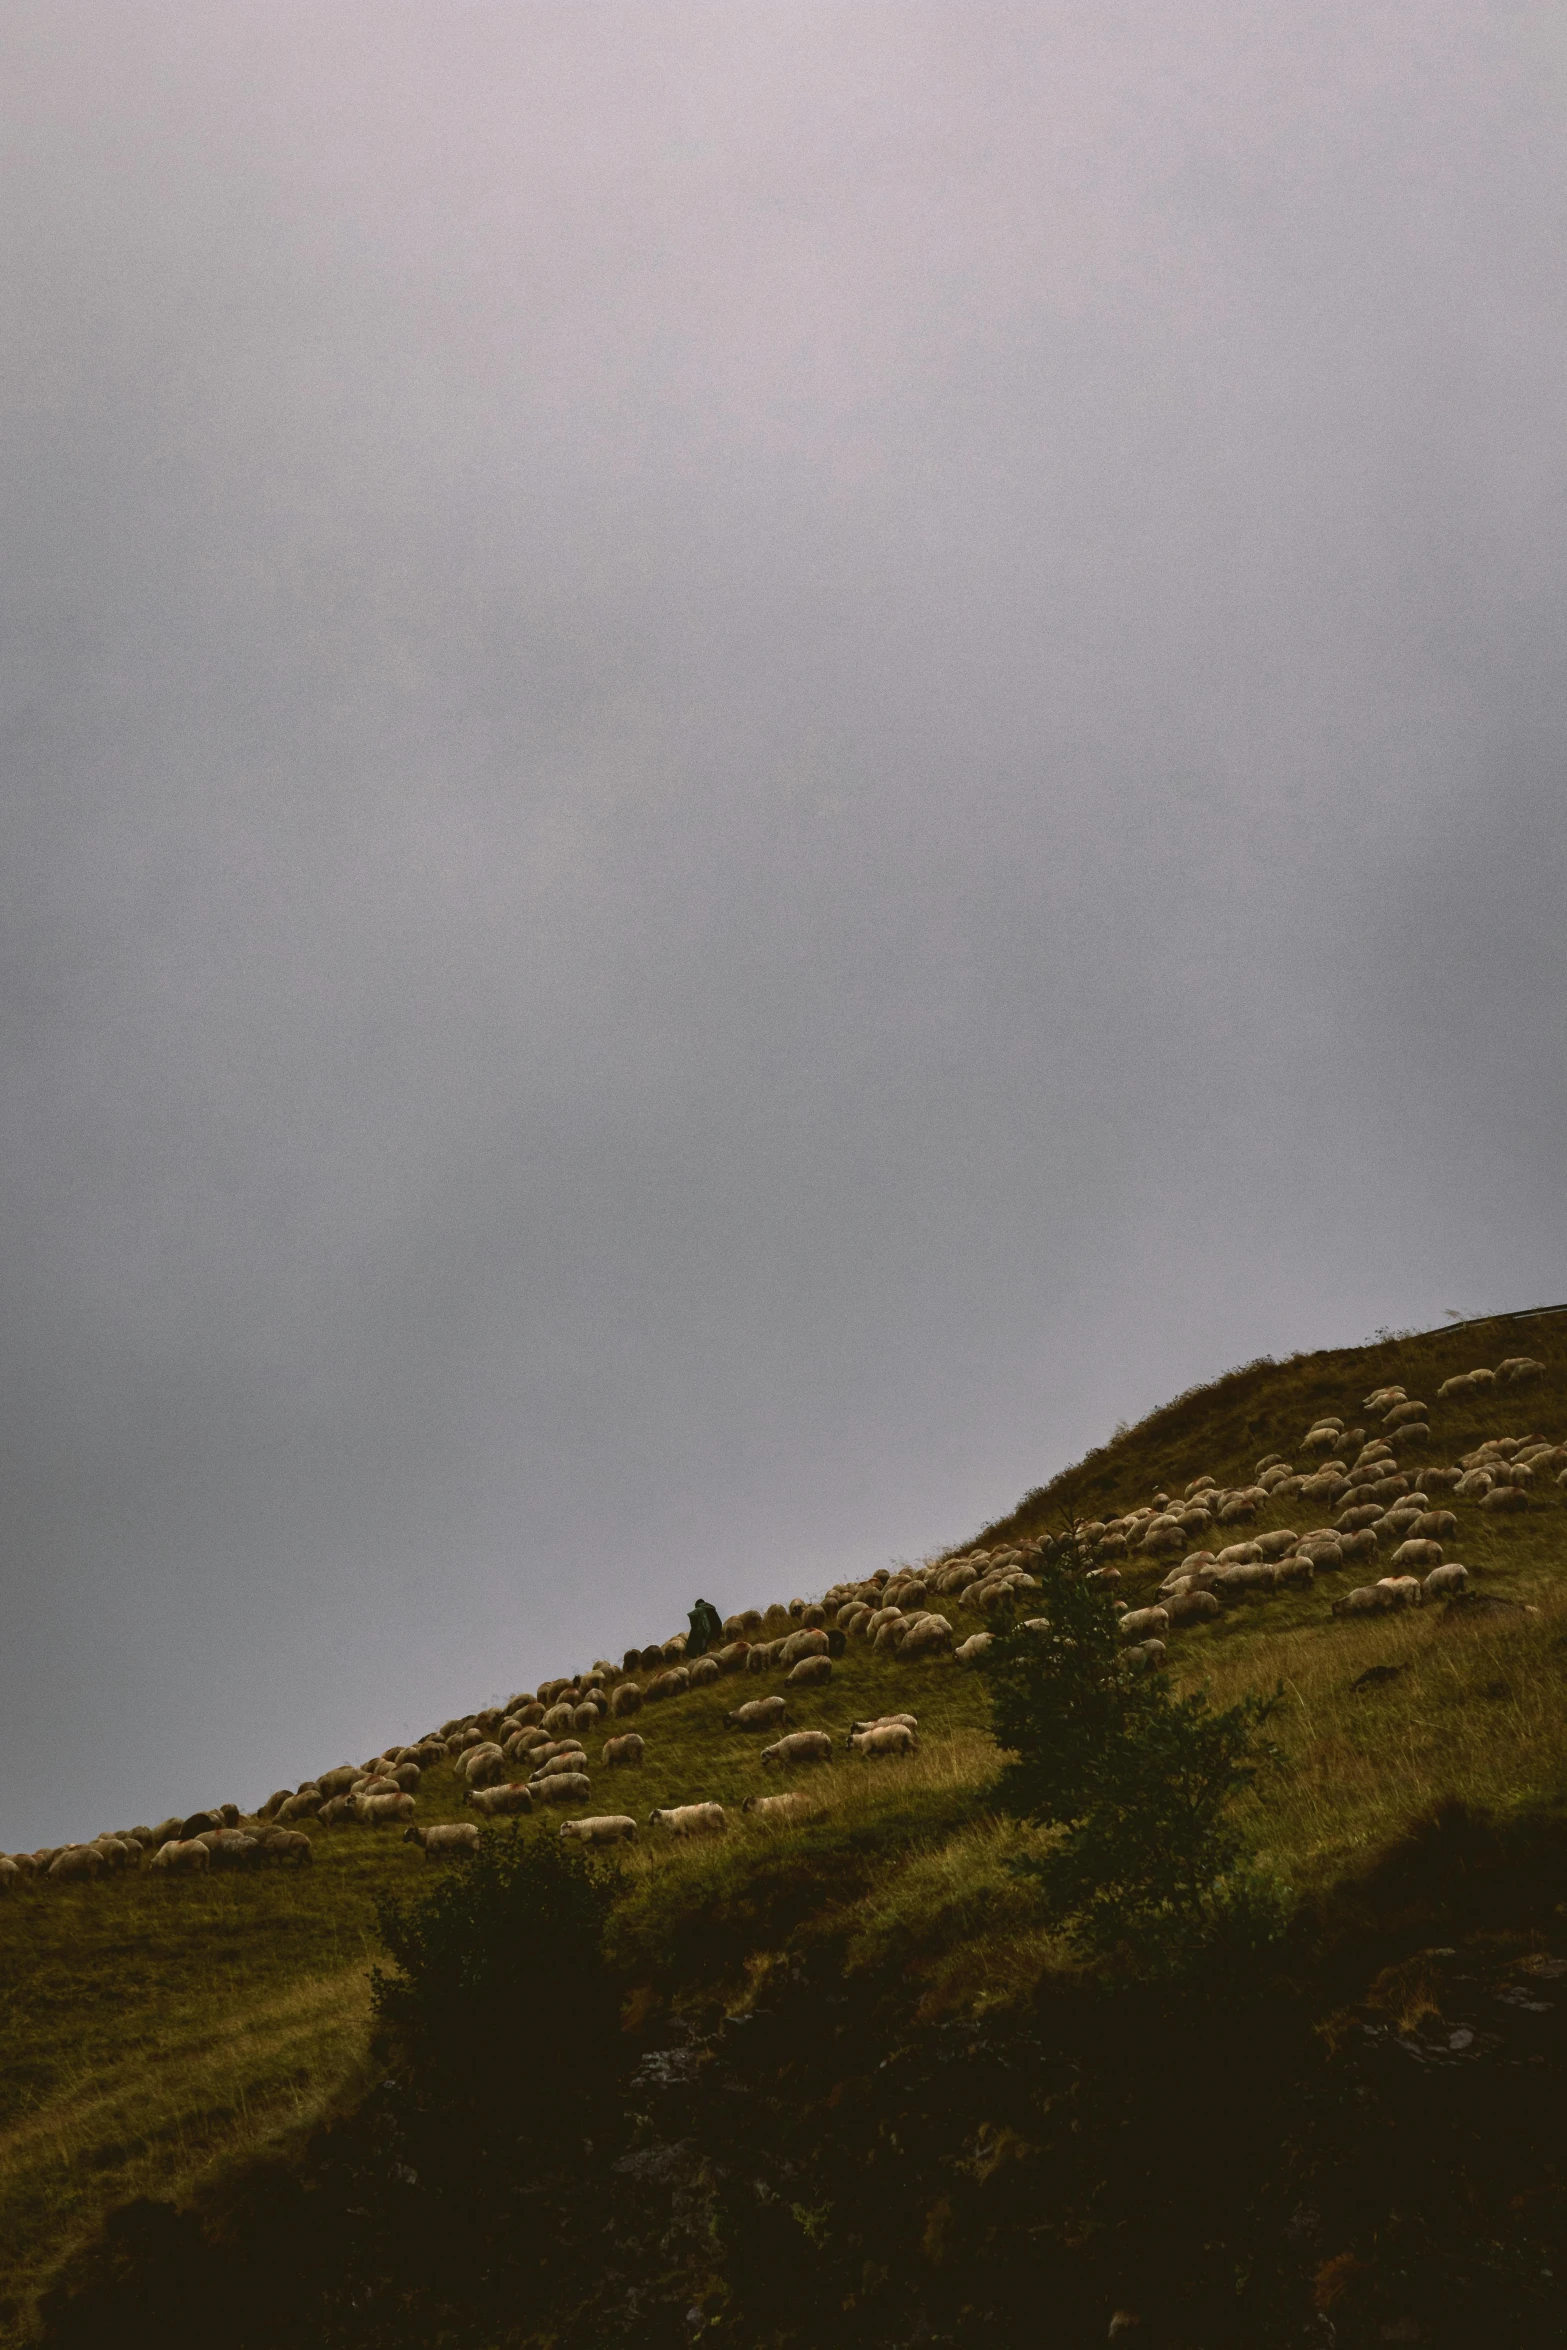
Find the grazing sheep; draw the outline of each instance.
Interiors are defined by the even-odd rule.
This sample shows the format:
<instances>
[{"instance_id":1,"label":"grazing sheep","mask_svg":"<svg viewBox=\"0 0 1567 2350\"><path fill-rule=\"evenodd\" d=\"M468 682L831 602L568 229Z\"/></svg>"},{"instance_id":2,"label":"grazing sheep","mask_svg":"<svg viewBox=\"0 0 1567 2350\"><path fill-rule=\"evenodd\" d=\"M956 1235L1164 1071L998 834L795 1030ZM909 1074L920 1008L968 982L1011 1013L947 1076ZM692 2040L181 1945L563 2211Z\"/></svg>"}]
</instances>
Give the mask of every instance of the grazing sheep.
<instances>
[{"instance_id":1,"label":"grazing sheep","mask_svg":"<svg viewBox=\"0 0 1567 2350\"><path fill-rule=\"evenodd\" d=\"M1168 1515L1160 1515L1146 1524L1138 1547L1149 1555L1182 1548L1186 1538L1186 1531L1180 1520Z\"/></svg>"},{"instance_id":2,"label":"grazing sheep","mask_svg":"<svg viewBox=\"0 0 1567 2350\"><path fill-rule=\"evenodd\" d=\"M1221 1599L1229 1600L1260 1592L1267 1593L1277 1589L1278 1569L1275 1562L1249 1561L1220 1568L1213 1589Z\"/></svg>"},{"instance_id":3,"label":"grazing sheep","mask_svg":"<svg viewBox=\"0 0 1567 2350\"><path fill-rule=\"evenodd\" d=\"M716 1655L707 1654L698 1659L689 1667L690 1685L694 1687L709 1685L719 1679L723 1669Z\"/></svg>"},{"instance_id":4,"label":"grazing sheep","mask_svg":"<svg viewBox=\"0 0 1567 2350\"><path fill-rule=\"evenodd\" d=\"M180 1840L189 1841L205 1833L221 1827L225 1824L217 1810L198 1812L188 1817L181 1825Z\"/></svg>"},{"instance_id":5,"label":"grazing sheep","mask_svg":"<svg viewBox=\"0 0 1567 2350\"><path fill-rule=\"evenodd\" d=\"M315 1784L323 1798L349 1792L362 1773L352 1765L345 1764L334 1768L321 1775Z\"/></svg>"},{"instance_id":6,"label":"grazing sheep","mask_svg":"<svg viewBox=\"0 0 1567 2350\"><path fill-rule=\"evenodd\" d=\"M1337 1526L1312 1528L1300 1538L1295 1547L1297 1554L1314 1558L1325 1565L1336 1566L1341 1552L1341 1536Z\"/></svg>"},{"instance_id":7,"label":"grazing sheep","mask_svg":"<svg viewBox=\"0 0 1567 2350\"><path fill-rule=\"evenodd\" d=\"M1384 1514L1384 1505L1377 1503L1358 1503L1340 1512L1334 1522L1336 1530L1340 1532L1357 1532L1363 1528L1374 1525Z\"/></svg>"},{"instance_id":8,"label":"grazing sheep","mask_svg":"<svg viewBox=\"0 0 1567 2350\"><path fill-rule=\"evenodd\" d=\"M1417 1517L1412 1530L1415 1536L1439 1540L1455 1536L1458 1530L1457 1519L1450 1510L1430 1509L1423 1512Z\"/></svg>"},{"instance_id":9,"label":"grazing sheep","mask_svg":"<svg viewBox=\"0 0 1567 2350\"><path fill-rule=\"evenodd\" d=\"M346 1793L329 1799L323 1803L317 1816L323 1826L332 1827L357 1817L355 1810L355 1798Z\"/></svg>"},{"instance_id":10,"label":"grazing sheep","mask_svg":"<svg viewBox=\"0 0 1567 2350\"><path fill-rule=\"evenodd\" d=\"M7 1856L0 1856L0 1891L9 1891L14 1889L28 1872L19 1867L16 1861Z\"/></svg>"},{"instance_id":11,"label":"grazing sheep","mask_svg":"<svg viewBox=\"0 0 1567 2350\"><path fill-rule=\"evenodd\" d=\"M1128 1611L1119 1617L1118 1630L1122 1638L1140 1638L1162 1635L1169 1630L1170 1618L1167 1608L1155 1606Z\"/></svg>"},{"instance_id":12,"label":"grazing sheep","mask_svg":"<svg viewBox=\"0 0 1567 2350\"><path fill-rule=\"evenodd\" d=\"M610 1845L635 1839L636 1821L628 1815L596 1815L561 1823L559 1833L562 1838L573 1838L590 1845Z\"/></svg>"},{"instance_id":13,"label":"grazing sheep","mask_svg":"<svg viewBox=\"0 0 1567 2350\"><path fill-rule=\"evenodd\" d=\"M724 1808L720 1803L708 1801L685 1805L655 1808L649 1815L649 1825L679 1837L725 1832L728 1824Z\"/></svg>"},{"instance_id":14,"label":"grazing sheep","mask_svg":"<svg viewBox=\"0 0 1567 2350\"><path fill-rule=\"evenodd\" d=\"M1254 1541L1229 1546L1219 1552L1217 1563L1222 1566L1260 1563L1263 1553L1259 1544Z\"/></svg>"},{"instance_id":15,"label":"grazing sheep","mask_svg":"<svg viewBox=\"0 0 1567 2350\"><path fill-rule=\"evenodd\" d=\"M1151 1669L1163 1664L1167 1653L1166 1645L1162 1640L1154 1639L1129 1646L1122 1651L1119 1658L1120 1664L1135 1671Z\"/></svg>"},{"instance_id":16,"label":"grazing sheep","mask_svg":"<svg viewBox=\"0 0 1567 2350\"><path fill-rule=\"evenodd\" d=\"M427 1862L477 1853L481 1833L476 1825L469 1823L442 1823L428 1826L411 1826L406 1829L403 1842L422 1846Z\"/></svg>"},{"instance_id":17,"label":"grazing sheep","mask_svg":"<svg viewBox=\"0 0 1567 2350\"><path fill-rule=\"evenodd\" d=\"M1173 1625L1205 1620L1218 1617L1221 1611L1219 1601L1208 1591L1186 1590L1173 1595L1165 1604L1165 1610L1169 1623Z\"/></svg>"},{"instance_id":18,"label":"grazing sheep","mask_svg":"<svg viewBox=\"0 0 1567 2350\"><path fill-rule=\"evenodd\" d=\"M52 1860L47 1871L49 1878L63 1881L96 1879L104 1865L103 1857L96 1847L89 1845L66 1847Z\"/></svg>"},{"instance_id":19,"label":"grazing sheep","mask_svg":"<svg viewBox=\"0 0 1567 2350\"><path fill-rule=\"evenodd\" d=\"M1387 1612L1391 1608L1399 1604L1383 1585L1357 1587L1342 1595L1331 1604L1334 1617Z\"/></svg>"},{"instance_id":20,"label":"grazing sheep","mask_svg":"<svg viewBox=\"0 0 1567 2350\"><path fill-rule=\"evenodd\" d=\"M635 1681L623 1681L617 1685L610 1698L610 1712L614 1718L624 1718L641 1710L644 1700L643 1688Z\"/></svg>"},{"instance_id":21,"label":"grazing sheep","mask_svg":"<svg viewBox=\"0 0 1567 2350\"><path fill-rule=\"evenodd\" d=\"M954 1651L958 1661L971 1664L977 1662L996 1636L992 1633L981 1631L968 1636Z\"/></svg>"},{"instance_id":22,"label":"grazing sheep","mask_svg":"<svg viewBox=\"0 0 1567 2350\"><path fill-rule=\"evenodd\" d=\"M1382 1424L1386 1430L1393 1430L1415 1422L1429 1420L1429 1407L1423 1402L1412 1399L1404 1399L1393 1404L1383 1416Z\"/></svg>"},{"instance_id":23,"label":"grazing sheep","mask_svg":"<svg viewBox=\"0 0 1567 2350\"><path fill-rule=\"evenodd\" d=\"M1529 1495L1523 1487L1512 1483L1496 1486L1481 1498L1479 1505L1482 1509L1495 1514L1515 1513L1527 1509L1529 1505Z\"/></svg>"},{"instance_id":24,"label":"grazing sheep","mask_svg":"<svg viewBox=\"0 0 1567 2350\"><path fill-rule=\"evenodd\" d=\"M761 1751L760 1759L767 1767L778 1767L800 1763L830 1761L832 1750L831 1737L824 1731L802 1731L789 1734Z\"/></svg>"},{"instance_id":25,"label":"grazing sheep","mask_svg":"<svg viewBox=\"0 0 1567 2350\"><path fill-rule=\"evenodd\" d=\"M725 1675L744 1671L750 1644L745 1638L735 1638L711 1653L720 1673Z\"/></svg>"},{"instance_id":26,"label":"grazing sheep","mask_svg":"<svg viewBox=\"0 0 1567 2350\"><path fill-rule=\"evenodd\" d=\"M564 1805L587 1802L590 1794L590 1783L586 1772L569 1772L531 1781L531 1791L535 1802Z\"/></svg>"},{"instance_id":27,"label":"grazing sheep","mask_svg":"<svg viewBox=\"0 0 1567 2350\"><path fill-rule=\"evenodd\" d=\"M778 1725L786 1718L787 1708L785 1699L780 1695L748 1701L724 1716L725 1726L749 1730L766 1730Z\"/></svg>"},{"instance_id":28,"label":"grazing sheep","mask_svg":"<svg viewBox=\"0 0 1567 2350\"><path fill-rule=\"evenodd\" d=\"M1407 1569L1415 1567L1430 1568L1443 1564L1442 1544L1433 1540L1416 1537L1401 1542L1393 1554L1393 1565Z\"/></svg>"},{"instance_id":29,"label":"grazing sheep","mask_svg":"<svg viewBox=\"0 0 1567 2350\"><path fill-rule=\"evenodd\" d=\"M363 1825L372 1826L395 1822L405 1822L414 1815L414 1800L410 1795L399 1792L365 1796L353 1799L354 1817Z\"/></svg>"},{"instance_id":30,"label":"grazing sheep","mask_svg":"<svg viewBox=\"0 0 1567 2350\"><path fill-rule=\"evenodd\" d=\"M954 1639L952 1627L945 1617L935 1614L925 1614L914 1620L898 1651L902 1658L926 1657L951 1653Z\"/></svg>"},{"instance_id":31,"label":"grazing sheep","mask_svg":"<svg viewBox=\"0 0 1567 2350\"><path fill-rule=\"evenodd\" d=\"M1393 1604L1418 1605L1423 1603L1424 1595L1423 1585L1418 1577L1410 1573L1379 1578L1378 1587L1394 1595Z\"/></svg>"},{"instance_id":32,"label":"grazing sheep","mask_svg":"<svg viewBox=\"0 0 1567 2350\"><path fill-rule=\"evenodd\" d=\"M471 1792L466 1800L485 1818L528 1813L533 1810L533 1796L528 1784L510 1782Z\"/></svg>"},{"instance_id":33,"label":"grazing sheep","mask_svg":"<svg viewBox=\"0 0 1567 2350\"><path fill-rule=\"evenodd\" d=\"M786 1675L787 1682L792 1684L813 1685L827 1682L831 1678L833 1671L832 1659L824 1655L812 1655L800 1659Z\"/></svg>"},{"instance_id":34,"label":"grazing sheep","mask_svg":"<svg viewBox=\"0 0 1567 2350\"><path fill-rule=\"evenodd\" d=\"M856 1721L851 1725L850 1736L857 1736L867 1731L891 1725L901 1725L913 1731L918 1730L918 1718L910 1712L896 1712Z\"/></svg>"},{"instance_id":35,"label":"grazing sheep","mask_svg":"<svg viewBox=\"0 0 1567 2350\"><path fill-rule=\"evenodd\" d=\"M309 1866L313 1864L313 1846L309 1836L299 1831L285 1828L267 1827L259 1832L256 1838L260 1860L277 1865Z\"/></svg>"},{"instance_id":36,"label":"grazing sheep","mask_svg":"<svg viewBox=\"0 0 1567 2350\"><path fill-rule=\"evenodd\" d=\"M239 1869L259 1863L262 1849L255 1838L242 1831L223 1829L206 1832L197 1840L207 1846L212 1870Z\"/></svg>"},{"instance_id":37,"label":"grazing sheep","mask_svg":"<svg viewBox=\"0 0 1567 2350\"><path fill-rule=\"evenodd\" d=\"M1522 1356L1513 1358L1508 1358L1496 1366L1495 1378L1498 1383L1516 1385L1532 1382L1544 1375L1545 1365L1532 1358Z\"/></svg>"},{"instance_id":38,"label":"grazing sheep","mask_svg":"<svg viewBox=\"0 0 1567 2350\"><path fill-rule=\"evenodd\" d=\"M1260 1557L1265 1560L1275 1560L1288 1555L1297 1545L1299 1537L1294 1529L1280 1529L1262 1535L1255 1546Z\"/></svg>"},{"instance_id":39,"label":"grazing sheep","mask_svg":"<svg viewBox=\"0 0 1567 2350\"><path fill-rule=\"evenodd\" d=\"M269 1822L290 1799L291 1791L286 1787L273 1793L260 1809L256 1817Z\"/></svg>"},{"instance_id":40,"label":"grazing sheep","mask_svg":"<svg viewBox=\"0 0 1567 2350\"><path fill-rule=\"evenodd\" d=\"M648 1703L659 1702L685 1693L690 1687L690 1668L683 1664L675 1664L657 1673L648 1684L645 1694Z\"/></svg>"},{"instance_id":41,"label":"grazing sheep","mask_svg":"<svg viewBox=\"0 0 1567 2350\"><path fill-rule=\"evenodd\" d=\"M1448 1562L1434 1568L1424 1579L1424 1590L1428 1597L1443 1597L1466 1591L1470 1577L1467 1567L1457 1562Z\"/></svg>"},{"instance_id":42,"label":"grazing sheep","mask_svg":"<svg viewBox=\"0 0 1567 2350\"><path fill-rule=\"evenodd\" d=\"M1449 1377L1440 1384L1437 1391L1439 1401L1451 1395L1472 1392L1473 1382L1471 1374L1461 1373Z\"/></svg>"},{"instance_id":43,"label":"grazing sheep","mask_svg":"<svg viewBox=\"0 0 1567 2350\"><path fill-rule=\"evenodd\" d=\"M645 1739L639 1734L633 1732L611 1737L604 1742L601 1759L606 1767L633 1767L642 1765L645 1751Z\"/></svg>"},{"instance_id":44,"label":"grazing sheep","mask_svg":"<svg viewBox=\"0 0 1567 2350\"><path fill-rule=\"evenodd\" d=\"M196 1840L170 1839L153 1854L149 1867L168 1873L205 1873L210 1868L210 1856L206 1845Z\"/></svg>"},{"instance_id":45,"label":"grazing sheep","mask_svg":"<svg viewBox=\"0 0 1567 2350\"><path fill-rule=\"evenodd\" d=\"M824 1628L805 1628L786 1636L779 1647L778 1660L781 1664L792 1667L799 1660L808 1657L828 1655L830 1646L829 1637Z\"/></svg>"},{"instance_id":46,"label":"grazing sheep","mask_svg":"<svg viewBox=\"0 0 1567 2350\"><path fill-rule=\"evenodd\" d=\"M1340 1543L1341 1564L1348 1564L1355 1560L1375 1558L1378 1548L1375 1527L1368 1527L1342 1537Z\"/></svg>"},{"instance_id":47,"label":"grazing sheep","mask_svg":"<svg viewBox=\"0 0 1567 2350\"><path fill-rule=\"evenodd\" d=\"M783 1819L815 1810L815 1799L800 1790L768 1795L752 1795L746 1798L741 1807L743 1813L765 1819Z\"/></svg>"},{"instance_id":48,"label":"grazing sheep","mask_svg":"<svg viewBox=\"0 0 1567 2350\"><path fill-rule=\"evenodd\" d=\"M903 1723L888 1722L868 1727L858 1733L851 1731L846 1740L847 1750L868 1757L891 1755L904 1756L916 1752L918 1745L917 1732Z\"/></svg>"},{"instance_id":49,"label":"grazing sheep","mask_svg":"<svg viewBox=\"0 0 1567 2350\"><path fill-rule=\"evenodd\" d=\"M535 1784L546 1778L566 1775L583 1770L586 1766L586 1755L579 1746L561 1748L548 1754L531 1774L531 1782Z\"/></svg>"}]
</instances>

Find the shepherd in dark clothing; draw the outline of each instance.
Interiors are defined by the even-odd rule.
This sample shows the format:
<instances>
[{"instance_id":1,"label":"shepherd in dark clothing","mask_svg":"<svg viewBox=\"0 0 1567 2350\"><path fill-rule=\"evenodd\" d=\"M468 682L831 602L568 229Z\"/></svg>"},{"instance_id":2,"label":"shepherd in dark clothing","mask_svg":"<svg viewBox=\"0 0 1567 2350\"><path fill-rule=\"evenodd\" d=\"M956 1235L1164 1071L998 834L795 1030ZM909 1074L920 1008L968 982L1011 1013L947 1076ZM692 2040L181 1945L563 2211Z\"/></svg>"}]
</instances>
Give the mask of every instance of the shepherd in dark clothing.
<instances>
[{"instance_id":1,"label":"shepherd in dark clothing","mask_svg":"<svg viewBox=\"0 0 1567 2350\"><path fill-rule=\"evenodd\" d=\"M706 1653L723 1636L723 1623L715 1607L702 1597L689 1612L689 1634L685 1653L690 1658L696 1658Z\"/></svg>"}]
</instances>

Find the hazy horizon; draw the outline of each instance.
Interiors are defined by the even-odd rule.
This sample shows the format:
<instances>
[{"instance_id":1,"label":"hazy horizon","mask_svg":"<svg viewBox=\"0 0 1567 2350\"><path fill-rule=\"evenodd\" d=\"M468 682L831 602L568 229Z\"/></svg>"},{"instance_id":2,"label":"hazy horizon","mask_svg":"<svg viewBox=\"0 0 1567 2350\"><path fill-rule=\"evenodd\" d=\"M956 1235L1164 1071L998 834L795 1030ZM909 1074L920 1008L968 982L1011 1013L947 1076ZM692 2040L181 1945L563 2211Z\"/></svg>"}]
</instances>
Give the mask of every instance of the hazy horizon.
<instances>
[{"instance_id":1,"label":"hazy horizon","mask_svg":"<svg viewBox=\"0 0 1567 2350\"><path fill-rule=\"evenodd\" d=\"M679 1624L699 1591L728 1612L954 1542L1162 1399L1239 1361L1567 1297L1563 1166L1567 22L1544 5L840 5L104 5L16 0L0 17L3 369L5 1668L0 1843L21 1848L267 1789Z\"/></svg>"}]
</instances>

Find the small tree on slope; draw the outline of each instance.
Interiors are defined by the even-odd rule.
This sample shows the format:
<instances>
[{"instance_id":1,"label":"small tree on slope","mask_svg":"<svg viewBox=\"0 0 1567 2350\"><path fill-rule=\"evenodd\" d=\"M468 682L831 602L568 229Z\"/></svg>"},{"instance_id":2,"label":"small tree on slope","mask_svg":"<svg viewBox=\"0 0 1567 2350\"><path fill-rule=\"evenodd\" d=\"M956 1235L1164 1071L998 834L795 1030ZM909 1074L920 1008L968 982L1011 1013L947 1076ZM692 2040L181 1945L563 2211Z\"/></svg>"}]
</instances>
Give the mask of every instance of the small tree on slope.
<instances>
[{"instance_id":1,"label":"small tree on slope","mask_svg":"<svg viewBox=\"0 0 1567 2350\"><path fill-rule=\"evenodd\" d=\"M1039 1565L1038 1618L1000 1637L984 1655L995 1735L1010 1756L997 1791L1008 1810L1060 1832L1046 1855L1021 1865L1040 1878L1049 1907L1091 1956L1130 1955L1141 1969L1159 1972L1184 1967L1226 1945L1253 1950L1276 1935L1283 1921L1284 1891L1259 1874L1233 1816L1233 1804L1273 1755L1259 1734L1279 1700L1250 1698L1216 1711L1202 1694L1174 1698L1160 1673L1132 1674L1123 1659L1109 1593L1086 1577L1087 1560L1069 1535Z\"/></svg>"}]
</instances>

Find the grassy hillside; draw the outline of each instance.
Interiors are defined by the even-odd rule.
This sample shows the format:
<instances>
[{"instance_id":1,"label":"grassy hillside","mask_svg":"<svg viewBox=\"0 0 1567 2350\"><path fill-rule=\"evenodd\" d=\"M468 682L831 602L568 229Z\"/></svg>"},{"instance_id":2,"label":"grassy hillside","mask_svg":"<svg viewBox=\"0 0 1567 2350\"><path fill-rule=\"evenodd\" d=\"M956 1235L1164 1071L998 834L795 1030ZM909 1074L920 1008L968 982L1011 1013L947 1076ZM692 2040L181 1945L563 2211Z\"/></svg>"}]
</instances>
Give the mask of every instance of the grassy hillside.
<instances>
[{"instance_id":1,"label":"grassy hillside","mask_svg":"<svg viewBox=\"0 0 1567 2350\"><path fill-rule=\"evenodd\" d=\"M0 2311L14 2334L51 2268L112 2206L139 2192L175 2197L221 2166L304 2128L362 2085L376 1894L421 1887L429 1868L395 1831L317 1827L312 1870L165 1882L145 1875L89 1887L26 1885L1 1904ZM763 1739L724 1728L726 1710L781 1685L781 1674L727 1678L642 1712L646 1765L638 1772L599 1771L604 1730L588 1735L596 1811L714 1798L730 1806L786 1783L811 1792L812 1814L787 1826L737 1819L729 1836L684 1847L644 1837L625 1859L614 1946L631 2016L665 2003L741 2002L779 1959L830 1933L849 1970L900 1967L928 2015L1003 2007L1070 1962L1007 1863L1026 1834L988 1808L995 1763L978 1675L951 1659L904 1663L852 1636L828 1686L789 1690L790 1726L835 1732L833 1765L778 1781L758 1761ZM1168 1670L1182 1685L1208 1684L1219 1697L1282 1685L1287 1703L1274 1728L1285 1760L1254 1795L1254 1834L1277 1868L1307 1896L1326 1897L1410 1824L1452 1797L1494 1814L1560 1806L1567 1792L1567 1498L1550 1475L1515 1518L1454 1500L1460 1534L1446 1544L1486 1597L1521 1604L1335 1620L1332 1597L1386 1565L1322 1575L1313 1587L1237 1606L1172 1638ZM1206 1475L1240 1485L1268 1452L1293 1461L1309 1424L1326 1412L1376 1433L1359 1408L1371 1388L1396 1381L1433 1405L1425 1463L1449 1463L1492 1436L1567 1436L1567 1311L1249 1366L1176 1401L1040 1488L978 1539L993 1551L1079 1518L1118 1515ZM852 1717L907 1707L920 1716L922 1751L913 1761L862 1763L841 1750ZM1435 1389L1451 1374L1527 1352L1546 1366L1538 1382L1438 1402ZM1290 1498L1204 1543L1329 1522L1334 1512ZM449 1765L427 1772L417 1807L424 1821L465 1817ZM1128 1602L1147 1602L1171 1561L1121 1560ZM991 1620L941 1596L960 1639ZM548 1812L522 1832L556 1834Z\"/></svg>"}]
</instances>

